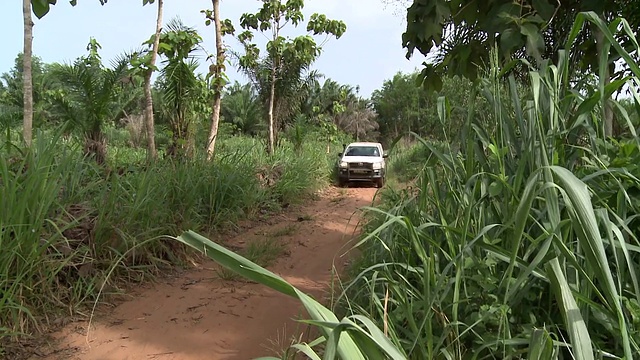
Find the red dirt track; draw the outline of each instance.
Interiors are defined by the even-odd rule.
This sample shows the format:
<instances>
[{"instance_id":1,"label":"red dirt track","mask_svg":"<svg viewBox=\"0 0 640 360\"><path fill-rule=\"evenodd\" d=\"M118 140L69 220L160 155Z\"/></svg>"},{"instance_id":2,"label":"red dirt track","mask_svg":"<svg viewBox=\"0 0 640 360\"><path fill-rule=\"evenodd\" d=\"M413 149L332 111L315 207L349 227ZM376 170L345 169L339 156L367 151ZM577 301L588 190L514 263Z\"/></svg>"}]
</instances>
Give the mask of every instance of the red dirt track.
<instances>
[{"instance_id":1,"label":"red dirt track","mask_svg":"<svg viewBox=\"0 0 640 360\"><path fill-rule=\"evenodd\" d=\"M115 360L143 360L147 359L170 360L245 360L263 356L275 356L290 344L292 336L307 338L307 326L294 321L298 317L306 318L306 313L297 301L258 284L241 281L224 281L218 277L215 264L207 262L173 277L164 278L156 283L143 286L130 293L131 297L114 308L101 308L96 314L87 335L88 320L72 323L55 336L59 342L43 356L32 359ZM373 188L354 187L342 189L331 188L320 195L320 199L295 208L277 217L272 224L255 226L232 238L221 241L223 245L233 248L242 246L269 233L281 230L286 249L281 257L269 268L297 287L320 300L327 296L331 286L333 265L340 273L345 263L345 257L341 257L350 247L359 219L359 207L370 205L377 189Z\"/></svg>"}]
</instances>

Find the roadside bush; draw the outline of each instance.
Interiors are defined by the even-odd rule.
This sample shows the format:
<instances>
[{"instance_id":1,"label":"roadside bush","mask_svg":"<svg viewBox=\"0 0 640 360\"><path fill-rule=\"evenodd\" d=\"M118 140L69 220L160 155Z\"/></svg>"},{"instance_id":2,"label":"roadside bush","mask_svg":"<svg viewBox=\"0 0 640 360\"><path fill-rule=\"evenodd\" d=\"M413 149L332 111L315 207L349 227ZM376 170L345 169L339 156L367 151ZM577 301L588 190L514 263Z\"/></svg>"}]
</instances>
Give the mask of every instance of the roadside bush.
<instances>
[{"instance_id":1,"label":"roadside bush","mask_svg":"<svg viewBox=\"0 0 640 360\"><path fill-rule=\"evenodd\" d=\"M440 141L420 139L420 141L415 140L395 147L390 151L390 155L388 159L389 169L389 174L401 182L408 182L414 180L425 171L427 164L429 164L430 150L421 141L428 142L432 146L440 152L444 151L449 148L448 144Z\"/></svg>"},{"instance_id":2,"label":"roadside bush","mask_svg":"<svg viewBox=\"0 0 640 360\"><path fill-rule=\"evenodd\" d=\"M0 345L9 337L15 338L40 331L57 318L76 313L82 315L88 301L94 300L102 287L107 292L117 292L120 280L140 281L164 268L182 264L188 255L184 246L165 239L169 235L177 235L189 228L209 235L240 219L255 216L262 209L272 209L301 200L326 183L330 172L328 157L313 144L301 153L295 154L289 144L283 145L273 157L267 157L258 140L245 137L220 138L217 155L212 163L198 157L187 162L161 158L153 164L147 164L144 150L129 147L124 130L111 129L107 134L115 137L115 145L109 147L107 166L103 167L83 157L78 142L64 140L52 131L36 134L33 148L26 150L11 145L0 150L0 244ZM261 181L260 170L280 168L280 172L268 185ZM111 271L112 275L107 283L107 273ZM324 149L325 144L317 144L318 148Z\"/></svg>"}]
</instances>

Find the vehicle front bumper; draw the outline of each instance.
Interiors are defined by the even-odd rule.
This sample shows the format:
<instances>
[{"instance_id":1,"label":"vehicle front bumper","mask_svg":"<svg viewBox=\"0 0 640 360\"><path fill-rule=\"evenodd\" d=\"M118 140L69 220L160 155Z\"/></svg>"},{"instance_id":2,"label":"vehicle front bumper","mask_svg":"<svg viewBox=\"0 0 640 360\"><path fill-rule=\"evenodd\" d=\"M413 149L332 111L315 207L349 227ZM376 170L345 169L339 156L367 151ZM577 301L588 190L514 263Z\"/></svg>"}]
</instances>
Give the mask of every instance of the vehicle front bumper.
<instances>
[{"instance_id":1,"label":"vehicle front bumper","mask_svg":"<svg viewBox=\"0 0 640 360\"><path fill-rule=\"evenodd\" d=\"M384 178L384 169L356 169L342 168L338 168L338 178L342 181L372 181L377 179Z\"/></svg>"}]
</instances>

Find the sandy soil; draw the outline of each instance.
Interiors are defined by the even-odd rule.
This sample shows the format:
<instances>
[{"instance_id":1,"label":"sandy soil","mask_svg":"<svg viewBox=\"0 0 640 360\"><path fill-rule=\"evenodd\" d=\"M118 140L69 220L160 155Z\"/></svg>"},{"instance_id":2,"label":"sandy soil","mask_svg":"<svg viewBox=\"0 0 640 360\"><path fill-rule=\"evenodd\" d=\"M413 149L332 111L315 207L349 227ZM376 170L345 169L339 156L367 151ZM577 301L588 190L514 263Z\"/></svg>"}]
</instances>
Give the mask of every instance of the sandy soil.
<instances>
[{"instance_id":1,"label":"sandy soil","mask_svg":"<svg viewBox=\"0 0 640 360\"><path fill-rule=\"evenodd\" d=\"M59 342L47 355L33 358L54 360L69 359L98 360L158 359L163 360L213 360L230 359L245 360L263 356L274 356L288 345L292 336L307 338L310 329L294 320L306 316L298 302L261 285L239 281L224 281L218 276L213 263L201 263L194 269L132 291L132 298L113 308L101 310L93 321L87 335L88 321L72 323L56 336ZM345 265L346 257L342 256L349 247L344 245L353 237L358 221L358 207L370 205L377 189L358 187L343 189L328 189L319 199L289 211L270 224L256 226L222 243L230 247L240 247L267 234L279 233L286 245L283 255L269 268L296 286L318 299L326 298L331 287L333 266L340 271Z\"/></svg>"}]
</instances>

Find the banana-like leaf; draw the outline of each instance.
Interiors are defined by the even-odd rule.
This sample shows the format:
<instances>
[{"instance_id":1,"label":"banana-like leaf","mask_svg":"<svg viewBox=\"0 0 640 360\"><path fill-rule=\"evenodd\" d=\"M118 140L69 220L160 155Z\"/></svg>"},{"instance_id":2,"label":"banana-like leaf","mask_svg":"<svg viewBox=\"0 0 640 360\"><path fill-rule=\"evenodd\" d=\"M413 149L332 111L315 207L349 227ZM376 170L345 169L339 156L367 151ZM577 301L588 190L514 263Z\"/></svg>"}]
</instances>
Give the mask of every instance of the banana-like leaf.
<instances>
[{"instance_id":1,"label":"banana-like leaf","mask_svg":"<svg viewBox=\"0 0 640 360\"><path fill-rule=\"evenodd\" d=\"M566 324L572 346L573 357L577 360L594 360L592 344L589 333L574 297L557 258L553 258L548 264L548 269L549 277Z\"/></svg>"},{"instance_id":2,"label":"banana-like leaf","mask_svg":"<svg viewBox=\"0 0 640 360\"><path fill-rule=\"evenodd\" d=\"M578 239L583 247L589 264L602 284L603 290L608 299L608 307L617 314L625 355L630 359L632 352L625 318L622 308L620 296L616 288L616 284L609 263L594 211L587 186L566 168L555 166L549 167L555 174L557 182L561 185L571 216Z\"/></svg>"},{"instance_id":3,"label":"banana-like leaf","mask_svg":"<svg viewBox=\"0 0 640 360\"><path fill-rule=\"evenodd\" d=\"M350 321L346 323L339 321L335 314L308 295L293 286L277 275L263 268L241 256L217 244L205 237L193 231L187 231L175 239L201 252L222 266L241 275L246 278L267 286L272 289L293 297L299 299L313 320L327 324L327 326L320 326L321 333L331 342L334 337L338 337L335 346L335 357L346 360L385 359L389 358L401 360L405 359L396 348L389 348L389 343L378 344L378 349L372 355L371 348L363 349L361 344L356 343L350 333L342 330L347 327L351 330L358 329L353 326L349 326ZM370 338L378 338L378 336L366 334Z\"/></svg>"}]
</instances>

